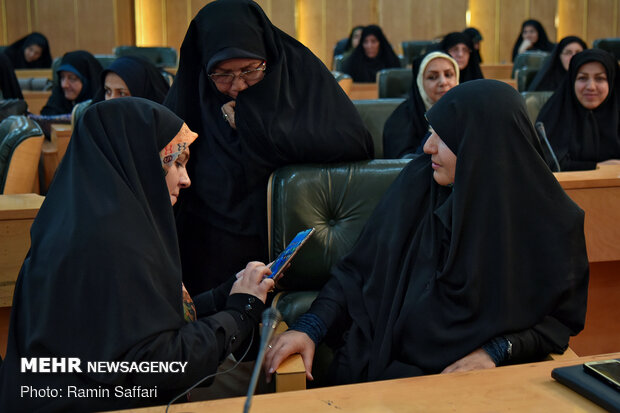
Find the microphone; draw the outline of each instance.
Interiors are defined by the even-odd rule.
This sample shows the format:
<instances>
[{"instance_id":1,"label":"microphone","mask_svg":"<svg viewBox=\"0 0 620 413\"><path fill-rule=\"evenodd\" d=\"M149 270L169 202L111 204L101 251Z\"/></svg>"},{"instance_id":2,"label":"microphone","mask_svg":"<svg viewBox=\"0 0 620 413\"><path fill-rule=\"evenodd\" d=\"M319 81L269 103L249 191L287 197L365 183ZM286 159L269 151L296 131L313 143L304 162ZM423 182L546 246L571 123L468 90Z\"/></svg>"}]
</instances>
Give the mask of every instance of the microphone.
<instances>
[{"instance_id":1,"label":"microphone","mask_svg":"<svg viewBox=\"0 0 620 413\"><path fill-rule=\"evenodd\" d=\"M543 123L539 121L535 123L535 128L538 133L539 137L544 141L546 147L551 155L554 167L554 172L560 172L560 167L556 155L549 142L546 133Z\"/></svg>"},{"instance_id":2,"label":"microphone","mask_svg":"<svg viewBox=\"0 0 620 413\"><path fill-rule=\"evenodd\" d=\"M282 317L279 311L273 307L269 307L262 313L262 322L261 337L259 351L251 378L247 394L243 412L248 413L251 405L251 401L256 387L258 378L264 359L266 347L274 333L275 329L280 322Z\"/></svg>"}]
</instances>

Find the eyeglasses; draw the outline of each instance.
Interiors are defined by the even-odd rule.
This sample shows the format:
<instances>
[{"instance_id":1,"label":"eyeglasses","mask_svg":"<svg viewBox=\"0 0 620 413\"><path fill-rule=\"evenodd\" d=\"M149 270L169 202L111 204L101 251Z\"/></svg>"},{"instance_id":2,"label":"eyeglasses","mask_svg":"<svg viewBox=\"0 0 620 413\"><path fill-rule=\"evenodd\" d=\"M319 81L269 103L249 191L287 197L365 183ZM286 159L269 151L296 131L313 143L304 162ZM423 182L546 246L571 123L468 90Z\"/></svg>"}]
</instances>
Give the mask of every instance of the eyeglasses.
<instances>
[{"instance_id":1,"label":"eyeglasses","mask_svg":"<svg viewBox=\"0 0 620 413\"><path fill-rule=\"evenodd\" d=\"M213 73L208 75L214 83L221 85L231 85L236 77L242 79L247 82L251 82L259 80L263 77L266 69L266 62L262 62L257 68L241 72L237 76L233 73Z\"/></svg>"},{"instance_id":2,"label":"eyeglasses","mask_svg":"<svg viewBox=\"0 0 620 413\"><path fill-rule=\"evenodd\" d=\"M561 55L566 56L573 56L580 52L582 51L580 51L565 50L561 52Z\"/></svg>"}]
</instances>

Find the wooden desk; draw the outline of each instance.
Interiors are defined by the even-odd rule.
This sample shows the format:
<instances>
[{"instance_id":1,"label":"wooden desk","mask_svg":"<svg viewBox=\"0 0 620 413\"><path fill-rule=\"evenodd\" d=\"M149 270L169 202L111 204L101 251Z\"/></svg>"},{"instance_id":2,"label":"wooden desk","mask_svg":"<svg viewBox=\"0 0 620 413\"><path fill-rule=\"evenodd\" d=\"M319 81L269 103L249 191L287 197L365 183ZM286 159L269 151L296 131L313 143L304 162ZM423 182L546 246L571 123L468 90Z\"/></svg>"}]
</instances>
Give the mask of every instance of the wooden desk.
<instances>
[{"instance_id":1,"label":"wooden desk","mask_svg":"<svg viewBox=\"0 0 620 413\"><path fill-rule=\"evenodd\" d=\"M349 95L350 99L353 100L378 99L378 83L357 83L353 82L351 87Z\"/></svg>"},{"instance_id":2,"label":"wooden desk","mask_svg":"<svg viewBox=\"0 0 620 413\"><path fill-rule=\"evenodd\" d=\"M68 124L52 124L50 128L50 140L43 143L41 156L43 165L44 175L44 180L43 187L41 188L42 194L46 192L65 153L71 137L72 131L72 126Z\"/></svg>"},{"instance_id":3,"label":"wooden desk","mask_svg":"<svg viewBox=\"0 0 620 413\"><path fill-rule=\"evenodd\" d=\"M564 172L554 174L569 196L586 212L585 219L585 233L589 262L603 262L620 260L620 165L602 165L598 169L590 171Z\"/></svg>"},{"instance_id":4,"label":"wooden desk","mask_svg":"<svg viewBox=\"0 0 620 413\"><path fill-rule=\"evenodd\" d=\"M620 352L571 360L543 362L461 373L456 373L325 388L255 396L252 403L251 413L327 412L331 413L362 412L450 412L530 411L547 412L605 412L602 408L551 378L552 368L581 364L587 361L620 358ZM172 405L169 412L242 412L245 398L236 398ZM132 410L144 413L160 413L164 411L163 406Z\"/></svg>"},{"instance_id":5,"label":"wooden desk","mask_svg":"<svg viewBox=\"0 0 620 413\"><path fill-rule=\"evenodd\" d=\"M499 79L497 80L510 79L512 76L512 63L506 64L484 64L484 63L480 65L484 78L491 79Z\"/></svg>"},{"instance_id":6,"label":"wooden desk","mask_svg":"<svg viewBox=\"0 0 620 413\"><path fill-rule=\"evenodd\" d=\"M53 77L51 68L47 69L16 69L15 72L17 79L40 78L46 78L52 81Z\"/></svg>"},{"instance_id":7,"label":"wooden desk","mask_svg":"<svg viewBox=\"0 0 620 413\"><path fill-rule=\"evenodd\" d=\"M22 93L28 105L28 109L31 113L36 114L40 114L41 110L46 104L51 94L51 91L33 91L23 90Z\"/></svg>"}]
</instances>

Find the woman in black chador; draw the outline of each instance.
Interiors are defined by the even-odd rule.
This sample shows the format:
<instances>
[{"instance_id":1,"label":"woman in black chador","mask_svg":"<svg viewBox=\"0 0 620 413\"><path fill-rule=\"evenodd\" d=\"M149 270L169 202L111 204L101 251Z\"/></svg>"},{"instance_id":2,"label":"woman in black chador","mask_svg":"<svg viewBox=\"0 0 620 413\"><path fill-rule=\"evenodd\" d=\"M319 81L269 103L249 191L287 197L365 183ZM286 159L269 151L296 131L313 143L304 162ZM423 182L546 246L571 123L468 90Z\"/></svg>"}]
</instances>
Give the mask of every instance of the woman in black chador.
<instances>
[{"instance_id":1,"label":"woman in black chador","mask_svg":"<svg viewBox=\"0 0 620 413\"><path fill-rule=\"evenodd\" d=\"M199 134L188 168L195 182L181 198L177 216L184 280L189 291L194 294L216 285L252 259L267 260L266 188L269 176L277 167L297 163L328 163L361 160L373 157L372 139L352 103L327 69L306 47L271 24L260 7L255 2L244 0L217 0L205 6L191 23L181 48L179 70L164 103L187 122L188 126Z\"/></svg>"},{"instance_id":2,"label":"woman in black chador","mask_svg":"<svg viewBox=\"0 0 620 413\"><path fill-rule=\"evenodd\" d=\"M14 70L8 57L0 53L0 99L23 99L23 95L17 78Z\"/></svg>"},{"instance_id":3,"label":"woman in black chador","mask_svg":"<svg viewBox=\"0 0 620 413\"><path fill-rule=\"evenodd\" d=\"M548 39L545 29L539 21L532 19L523 22L519 35L513 47L512 58L513 62L517 55L526 51L540 51L551 52L555 44Z\"/></svg>"},{"instance_id":4,"label":"woman in black chador","mask_svg":"<svg viewBox=\"0 0 620 413\"><path fill-rule=\"evenodd\" d=\"M141 98L128 97L99 103L90 107L78 121L66 153L31 230L31 246L17 280L13 301L6 358L0 368L0 410L8 412L112 410L165 403L203 377L216 371L218 364L234 351L244 352L257 325L272 280L262 278L271 271L256 261L216 289L192 298L183 290L179 250L172 207L181 190L191 185L185 166L189 156L189 146L196 136L179 117L163 106ZM21 359L51 358L78 358L81 372L21 372ZM186 363L183 373L136 371L136 367L147 368L150 363ZM126 362L127 371L89 370L88 362ZM30 391L46 388L59 391L57 397Z\"/></svg>"},{"instance_id":5,"label":"woman in black chador","mask_svg":"<svg viewBox=\"0 0 620 413\"><path fill-rule=\"evenodd\" d=\"M359 44L343 62L342 71L350 75L354 82L376 82L376 74L381 70L391 68L397 68L401 67L399 58L395 53L380 27L375 25L365 26L362 32Z\"/></svg>"},{"instance_id":6,"label":"woman in black chador","mask_svg":"<svg viewBox=\"0 0 620 413\"><path fill-rule=\"evenodd\" d=\"M52 90L52 93L47 102L41 111L41 115L49 116L54 115L62 115L71 112L76 104L93 98L101 86L101 72L103 69L96 57L84 50L75 50L77 51L65 53L56 71L58 75L58 82Z\"/></svg>"},{"instance_id":7,"label":"woman in black chador","mask_svg":"<svg viewBox=\"0 0 620 413\"><path fill-rule=\"evenodd\" d=\"M574 55L588 49L587 45L581 38L574 36L567 36L560 41L554 48L551 54L534 78L528 88L528 91L554 91L560 86L568 71L570 61Z\"/></svg>"},{"instance_id":8,"label":"woman in black chador","mask_svg":"<svg viewBox=\"0 0 620 413\"><path fill-rule=\"evenodd\" d=\"M4 52L10 59L15 69L27 69L50 68L52 64L52 59L49 44L47 39L42 33L34 32L15 42L6 48Z\"/></svg>"},{"instance_id":9,"label":"woman in black chador","mask_svg":"<svg viewBox=\"0 0 620 413\"><path fill-rule=\"evenodd\" d=\"M537 121L543 123L549 140L558 160L561 170L584 170L595 169L597 164L602 162L615 163L620 157L620 84L618 64L613 55L600 49L589 49L575 55L571 60L568 73L561 85L540 111Z\"/></svg>"},{"instance_id":10,"label":"woman in black chador","mask_svg":"<svg viewBox=\"0 0 620 413\"><path fill-rule=\"evenodd\" d=\"M487 368L543 358L550 352L564 352L571 336L584 329L589 269L583 230L584 212L567 196L539 154L539 144L521 96L510 85L494 80L475 80L450 89L426 114L433 131L424 147L425 153L408 164L378 205L352 251L332 271L332 276L310 309L288 331L275 339L267 353L266 368L272 370L290 353L301 352L309 375L315 345L326 335L346 331L341 348L337 349L330 377L338 384Z\"/></svg>"},{"instance_id":11,"label":"woman in black chador","mask_svg":"<svg viewBox=\"0 0 620 413\"><path fill-rule=\"evenodd\" d=\"M481 79L484 77L481 70L478 59L473 52L474 51L473 42L469 36L461 32L454 32L446 35L439 44L438 49L448 54L456 60L458 64L460 72L459 82L462 83L472 80Z\"/></svg>"},{"instance_id":12,"label":"woman in black chador","mask_svg":"<svg viewBox=\"0 0 620 413\"><path fill-rule=\"evenodd\" d=\"M101 82L103 86L94 98L95 102L121 97L131 96L144 98L159 103L163 102L170 87L168 83L156 66L149 61L141 57L135 56L122 56L117 59L101 73Z\"/></svg>"}]
</instances>

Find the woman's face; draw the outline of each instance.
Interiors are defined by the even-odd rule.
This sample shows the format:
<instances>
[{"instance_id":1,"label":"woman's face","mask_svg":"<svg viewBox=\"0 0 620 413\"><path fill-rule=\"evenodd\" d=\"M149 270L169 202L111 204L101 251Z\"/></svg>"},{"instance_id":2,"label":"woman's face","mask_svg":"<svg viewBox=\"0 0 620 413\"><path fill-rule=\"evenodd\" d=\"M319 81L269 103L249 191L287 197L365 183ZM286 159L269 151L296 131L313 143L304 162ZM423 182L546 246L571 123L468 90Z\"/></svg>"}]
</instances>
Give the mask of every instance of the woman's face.
<instances>
[{"instance_id":1,"label":"woman's face","mask_svg":"<svg viewBox=\"0 0 620 413\"><path fill-rule=\"evenodd\" d=\"M606 71L603 65L599 62L588 62L579 67L574 86L575 94L578 100L583 107L590 110L596 109L607 97L609 93L609 85Z\"/></svg>"},{"instance_id":2,"label":"woman's face","mask_svg":"<svg viewBox=\"0 0 620 413\"><path fill-rule=\"evenodd\" d=\"M354 30L351 40L352 48L356 48L359 44L361 37L362 31L363 29L361 28L357 28L359 29Z\"/></svg>"},{"instance_id":3,"label":"woman's face","mask_svg":"<svg viewBox=\"0 0 620 413\"><path fill-rule=\"evenodd\" d=\"M105 100L108 100L116 98L125 97L131 96L129 89L123 79L114 72L108 72L106 75L104 85L105 96Z\"/></svg>"},{"instance_id":4,"label":"woman's face","mask_svg":"<svg viewBox=\"0 0 620 413\"><path fill-rule=\"evenodd\" d=\"M563 67L567 72L568 70L570 61L574 55L582 51L583 51L583 47L577 42L572 42L565 46L560 55L560 59Z\"/></svg>"},{"instance_id":5,"label":"woman's face","mask_svg":"<svg viewBox=\"0 0 620 413\"><path fill-rule=\"evenodd\" d=\"M538 33L535 27L530 25L526 25L523 29L522 34L522 38L525 39L529 40L531 44L535 44L538 40Z\"/></svg>"},{"instance_id":6,"label":"woman's face","mask_svg":"<svg viewBox=\"0 0 620 413\"><path fill-rule=\"evenodd\" d=\"M81 79L75 74L71 72L67 71L60 71L60 82L65 98L70 101L74 101L79 95L83 87Z\"/></svg>"},{"instance_id":7,"label":"woman's face","mask_svg":"<svg viewBox=\"0 0 620 413\"><path fill-rule=\"evenodd\" d=\"M219 62L213 71L211 78L218 90L222 93L236 99L238 93L252 86L261 81L264 77L265 72L264 70L265 64L264 60L248 58L234 58Z\"/></svg>"},{"instance_id":8,"label":"woman's face","mask_svg":"<svg viewBox=\"0 0 620 413\"><path fill-rule=\"evenodd\" d=\"M423 74L423 86L426 93L433 103L437 102L445 93L456 85L456 75L454 67L452 63L446 59L442 58L437 58L428 63Z\"/></svg>"},{"instance_id":9,"label":"woman's face","mask_svg":"<svg viewBox=\"0 0 620 413\"><path fill-rule=\"evenodd\" d=\"M170 197L171 204L174 205L177 201L181 189L187 188L191 185L191 181L188 175L186 167L189 157L189 148L186 148L173 163L172 165L163 167L166 172L165 178Z\"/></svg>"},{"instance_id":10,"label":"woman's face","mask_svg":"<svg viewBox=\"0 0 620 413\"><path fill-rule=\"evenodd\" d=\"M24 49L24 56L25 60L29 63L33 62L37 60L41 57L43 51L42 47L36 44L32 44L30 45Z\"/></svg>"},{"instance_id":11,"label":"woman's face","mask_svg":"<svg viewBox=\"0 0 620 413\"><path fill-rule=\"evenodd\" d=\"M432 167L434 171L433 176L434 180L440 185L445 186L455 183L455 176L457 157L446 144L445 144L434 130L431 130L431 134L423 147L424 153L431 155Z\"/></svg>"},{"instance_id":12,"label":"woman's face","mask_svg":"<svg viewBox=\"0 0 620 413\"><path fill-rule=\"evenodd\" d=\"M447 51L450 56L454 58L457 62L460 70L465 69L468 65L470 57L470 49L464 43L460 43L453 46Z\"/></svg>"},{"instance_id":13,"label":"woman's face","mask_svg":"<svg viewBox=\"0 0 620 413\"><path fill-rule=\"evenodd\" d=\"M371 34L364 38L363 43L363 47L365 55L369 58L376 58L379 53L380 47L380 43L376 36Z\"/></svg>"}]
</instances>

